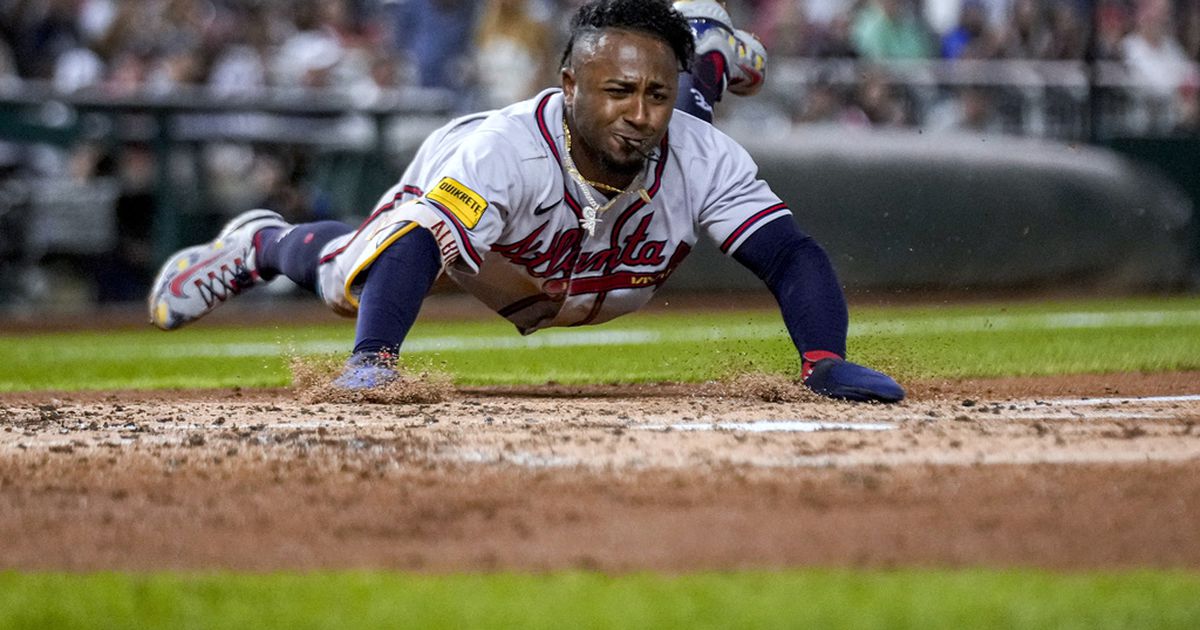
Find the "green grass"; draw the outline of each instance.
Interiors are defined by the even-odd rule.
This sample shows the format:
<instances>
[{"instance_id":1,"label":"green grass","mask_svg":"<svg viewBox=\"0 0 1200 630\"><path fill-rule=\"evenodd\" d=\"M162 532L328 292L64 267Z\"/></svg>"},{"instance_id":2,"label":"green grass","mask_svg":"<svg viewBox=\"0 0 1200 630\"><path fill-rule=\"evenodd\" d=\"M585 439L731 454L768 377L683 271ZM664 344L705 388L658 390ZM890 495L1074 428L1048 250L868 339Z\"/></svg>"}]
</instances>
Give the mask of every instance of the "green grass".
<instances>
[{"instance_id":1,"label":"green grass","mask_svg":"<svg viewBox=\"0 0 1200 630\"><path fill-rule=\"evenodd\" d=\"M407 627L587 628L591 627L922 628L1200 628L1200 574L1172 572L1081 574L985 570L869 572L803 570L670 576L593 574L420 576L389 573L326 573L301 575L175 574L0 574L0 628L302 628ZM853 359L891 371L902 379L1029 374L1200 369L1200 297L1032 304L853 309L850 352ZM418 322L407 347L407 361L449 372L459 384L697 381L749 370L795 374L798 364L777 312L757 311L704 315L638 314L595 328L546 331L522 338L506 322ZM168 335L154 330L0 336L0 391L57 389L276 386L289 383L288 356L344 354L352 343L353 327L345 323L248 329L201 324Z\"/></svg>"},{"instance_id":2,"label":"green grass","mask_svg":"<svg viewBox=\"0 0 1200 630\"><path fill-rule=\"evenodd\" d=\"M552 628L1019 628L1200 628L1200 574L1138 572L1067 575L1030 571L926 571L864 572L807 570L671 576L641 574L610 576L588 573L421 576L374 573L339 573L264 575L0 574L0 628L256 628Z\"/></svg>"},{"instance_id":3,"label":"green grass","mask_svg":"<svg viewBox=\"0 0 1200 630\"><path fill-rule=\"evenodd\" d=\"M1200 369L1200 297L961 306L853 309L849 352L851 359L889 371L901 379L1132 371L1155 372ZM702 381L748 371L796 375L799 362L777 312L770 310L707 314L636 314L597 327L549 330L523 338L501 319L481 322L418 322L406 345L406 360L418 367L447 371L459 385L506 384ZM233 328L201 323L169 334L154 330L0 336L0 391L191 387L278 386L289 384L288 355L345 353L352 345L353 325L332 319L330 325Z\"/></svg>"}]
</instances>

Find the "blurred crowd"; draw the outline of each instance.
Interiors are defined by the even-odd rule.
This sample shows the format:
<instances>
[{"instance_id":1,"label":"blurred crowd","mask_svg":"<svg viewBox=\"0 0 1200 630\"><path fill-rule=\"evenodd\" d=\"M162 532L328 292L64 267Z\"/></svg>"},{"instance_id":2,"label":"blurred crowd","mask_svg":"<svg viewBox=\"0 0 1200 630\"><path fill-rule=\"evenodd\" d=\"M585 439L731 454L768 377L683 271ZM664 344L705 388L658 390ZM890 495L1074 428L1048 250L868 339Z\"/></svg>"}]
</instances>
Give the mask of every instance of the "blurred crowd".
<instances>
[{"instance_id":1,"label":"blurred crowd","mask_svg":"<svg viewBox=\"0 0 1200 630\"><path fill-rule=\"evenodd\" d=\"M249 92L263 86L335 87L367 99L377 90L413 84L458 90L464 110L504 105L556 82L557 58L568 18L581 1L577 0L0 0L0 76L50 80L62 91L97 85L113 93L162 92L182 84L204 84L220 95ZM728 6L738 25L757 34L774 58L851 58L871 61L905 59L969 59L1110 60L1124 62L1139 81L1161 94L1196 89L1197 79L1191 63L1200 59L1200 0L729 0ZM878 113L861 108L869 118Z\"/></svg>"},{"instance_id":2,"label":"blurred crowd","mask_svg":"<svg viewBox=\"0 0 1200 630\"><path fill-rule=\"evenodd\" d=\"M1195 133L1200 129L1200 109L1197 98L1200 78L1195 65L1200 58L1200 0L881 0L761 0L754 13L754 27L772 54L803 58L852 58L867 62L914 60L1030 60L1050 62L1105 62L1124 71L1112 80L1113 94L1125 101L1123 132L1156 134ZM981 76L958 85L949 98L917 116L885 73L865 72L848 88L818 81L794 110L796 121L804 123L839 121L843 124L920 126L927 129L956 128L980 131L1002 131L997 109L1004 92L988 85L995 77Z\"/></svg>"},{"instance_id":3,"label":"blurred crowd","mask_svg":"<svg viewBox=\"0 0 1200 630\"><path fill-rule=\"evenodd\" d=\"M553 0L15 0L0 0L0 76L49 80L63 92L98 86L113 94L160 93L185 84L204 84L220 95L246 94L265 86L344 89L367 100L374 91L408 85L461 89L469 105L495 105L518 99L552 79L562 22L571 9Z\"/></svg>"},{"instance_id":4,"label":"blurred crowd","mask_svg":"<svg viewBox=\"0 0 1200 630\"><path fill-rule=\"evenodd\" d=\"M390 90L415 86L448 90L461 113L502 106L558 83L558 64L568 19L582 0L0 0L0 86L18 79L46 81L65 94L89 89L116 96L167 94L181 86L200 86L219 98L253 94L264 88L335 90L364 105ZM1108 61L1126 70L1124 98L1145 113L1140 132L1193 133L1200 129L1196 61L1200 59L1200 0L730 0L727 4L736 24L758 35L774 60L852 60L859 62L849 80L819 74L800 88L746 101L774 102L790 125L901 126L983 132L1029 130L1004 124L1005 93L988 84L988 77L938 90L937 98L917 108L910 87L888 71L889 63L907 60L991 60ZM162 195L153 190L162 165L150 146L133 143L118 147L91 143L64 150L32 151L0 140L0 184L17 169L79 182L105 178L119 182L120 194L115 202L118 243L105 260L86 259L85 266L113 277L96 283L114 300L137 298L154 263L152 219ZM256 205L269 206L296 220L361 212L360 208L332 208L327 195L312 186L309 152L276 146L213 146L204 158L211 194L221 194L227 181L229 213ZM0 236L0 266L14 245ZM7 220L0 190L0 223Z\"/></svg>"},{"instance_id":5,"label":"blurred crowd","mask_svg":"<svg viewBox=\"0 0 1200 630\"><path fill-rule=\"evenodd\" d=\"M505 105L556 83L557 59L567 22L578 0L0 0L0 77L50 80L62 92L97 87L115 95L164 93L180 85L205 85L217 96L244 94L265 87L336 89L366 104L383 90L409 85L453 90L461 112ZM1124 64L1134 96L1170 112L1155 131L1198 128L1196 60L1200 60L1200 0L731 0L727 3L736 23L758 35L774 59L853 59L869 62L921 59L1108 61ZM953 108L939 107L931 121L904 104L886 74L866 74L851 85L816 80L787 104L795 123L836 122L841 124L963 126L985 129L992 95L974 86L961 89Z\"/></svg>"}]
</instances>

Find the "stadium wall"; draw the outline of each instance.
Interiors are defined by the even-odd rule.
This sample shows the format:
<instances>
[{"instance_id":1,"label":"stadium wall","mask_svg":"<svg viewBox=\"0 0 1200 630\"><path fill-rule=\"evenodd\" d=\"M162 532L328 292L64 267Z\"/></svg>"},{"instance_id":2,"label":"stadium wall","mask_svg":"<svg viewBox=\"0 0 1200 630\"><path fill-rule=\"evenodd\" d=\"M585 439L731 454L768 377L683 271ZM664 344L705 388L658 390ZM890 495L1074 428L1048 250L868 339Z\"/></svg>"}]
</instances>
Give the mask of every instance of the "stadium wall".
<instances>
[{"instance_id":1,"label":"stadium wall","mask_svg":"<svg viewBox=\"0 0 1200 630\"><path fill-rule=\"evenodd\" d=\"M846 287L859 290L932 289L939 290L1073 287L1092 290L1129 291L1194 287L1200 256L1192 197L1160 172L1106 148L999 136L925 134L915 131L856 133L843 130L807 130L780 137L740 137L760 165L760 174L792 208L800 225L826 246ZM710 247L699 247L669 285L675 289L740 289L756 282L748 273Z\"/></svg>"}]
</instances>

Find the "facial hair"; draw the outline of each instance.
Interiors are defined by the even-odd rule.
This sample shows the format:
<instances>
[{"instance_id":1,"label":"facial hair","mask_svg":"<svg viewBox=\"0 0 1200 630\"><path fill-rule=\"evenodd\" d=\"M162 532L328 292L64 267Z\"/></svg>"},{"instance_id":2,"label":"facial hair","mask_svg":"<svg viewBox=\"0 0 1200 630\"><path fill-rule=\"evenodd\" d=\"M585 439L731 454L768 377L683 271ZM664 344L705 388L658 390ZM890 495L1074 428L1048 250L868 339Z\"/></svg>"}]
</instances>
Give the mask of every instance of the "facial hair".
<instances>
[{"instance_id":1,"label":"facial hair","mask_svg":"<svg viewBox=\"0 0 1200 630\"><path fill-rule=\"evenodd\" d=\"M605 153L600 156L600 164L606 171L623 176L633 176L638 174L644 167L645 163L645 159L640 155L629 162L618 162Z\"/></svg>"}]
</instances>

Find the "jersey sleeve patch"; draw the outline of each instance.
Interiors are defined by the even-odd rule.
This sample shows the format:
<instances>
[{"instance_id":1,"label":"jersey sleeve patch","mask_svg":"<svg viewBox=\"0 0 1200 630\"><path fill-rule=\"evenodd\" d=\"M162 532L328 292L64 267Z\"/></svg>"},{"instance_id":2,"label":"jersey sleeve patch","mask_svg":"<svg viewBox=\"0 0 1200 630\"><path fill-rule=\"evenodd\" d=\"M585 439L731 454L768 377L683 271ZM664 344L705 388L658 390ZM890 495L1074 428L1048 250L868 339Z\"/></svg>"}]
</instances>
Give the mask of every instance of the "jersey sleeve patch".
<instances>
[{"instance_id":1,"label":"jersey sleeve patch","mask_svg":"<svg viewBox=\"0 0 1200 630\"><path fill-rule=\"evenodd\" d=\"M426 197L438 203L450 212L468 229L474 228L479 222L488 206L487 201L479 194L451 177L443 177L434 188L427 193Z\"/></svg>"}]
</instances>

